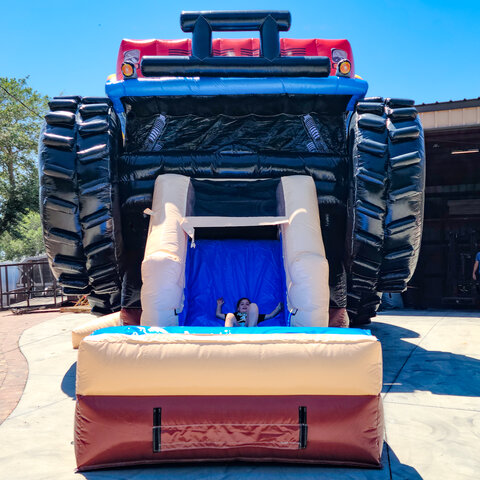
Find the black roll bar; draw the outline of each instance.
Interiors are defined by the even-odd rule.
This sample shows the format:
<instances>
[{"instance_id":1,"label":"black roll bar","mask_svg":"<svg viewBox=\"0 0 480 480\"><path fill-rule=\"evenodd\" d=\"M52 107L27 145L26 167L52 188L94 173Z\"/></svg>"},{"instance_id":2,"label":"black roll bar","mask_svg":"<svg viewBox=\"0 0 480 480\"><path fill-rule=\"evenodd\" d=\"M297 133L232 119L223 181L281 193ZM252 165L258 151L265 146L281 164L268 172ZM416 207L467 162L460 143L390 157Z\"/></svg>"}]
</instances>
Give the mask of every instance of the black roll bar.
<instances>
[{"instance_id":1,"label":"black roll bar","mask_svg":"<svg viewBox=\"0 0 480 480\"><path fill-rule=\"evenodd\" d=\"M211 56L212 31L260 31L260 48L261 56L270 59L277 58L280 54L279 31L288 31L291 24L291 14L287 11L202 11L200 12L182 12L180 18L181 29L185 32L192 32L192 56L202 59Z\"/></svg>"}]
</instances>

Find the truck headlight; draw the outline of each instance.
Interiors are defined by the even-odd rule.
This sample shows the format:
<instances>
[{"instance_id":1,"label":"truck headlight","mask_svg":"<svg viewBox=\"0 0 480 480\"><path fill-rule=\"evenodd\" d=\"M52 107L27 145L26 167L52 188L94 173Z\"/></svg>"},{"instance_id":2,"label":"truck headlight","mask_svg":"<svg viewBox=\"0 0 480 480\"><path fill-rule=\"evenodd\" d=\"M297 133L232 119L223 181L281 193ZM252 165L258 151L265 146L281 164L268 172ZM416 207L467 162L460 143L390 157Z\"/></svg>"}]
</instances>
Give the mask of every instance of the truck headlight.
<instances>
[{"instance_id":1,"label":"truck headlight","mask_svg":"<svg viewBox=\"0 0 480 480\"><path fill-rule=\"evenodd\" d=\"M351 71L351 64L349 60L345 59L343 59L337 64L337 68L336 75L339 76L349 76L349 75Z\"/></svg>"},{"instance_id":2,"label":"truck headlight","mask_svg":"<svg viewBox=\"0 0 480 480\"><path fill-rule=\"evenodd\" d=\"M135 74L135 67L132 63L128 62L124 62L123 64L122 62L121 69L122 73L125 78L133 77Z\"/></svg>"}]
</instances>

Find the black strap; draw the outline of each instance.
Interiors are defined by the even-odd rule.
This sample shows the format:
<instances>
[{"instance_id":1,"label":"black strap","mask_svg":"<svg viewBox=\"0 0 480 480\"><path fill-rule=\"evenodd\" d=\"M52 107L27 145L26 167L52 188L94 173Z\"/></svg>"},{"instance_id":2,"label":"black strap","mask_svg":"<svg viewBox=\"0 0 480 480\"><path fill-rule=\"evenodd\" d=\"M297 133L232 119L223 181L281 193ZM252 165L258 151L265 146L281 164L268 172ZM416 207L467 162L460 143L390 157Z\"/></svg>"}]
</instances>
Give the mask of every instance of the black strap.
<instances>
[{"instance_id":1,"label":"black strap","mask_svg":"<svg viewBox=\"0 0 480 480\"><path fill-rule=\"evenodd\" d=\"M161 416L162 408L154 408L153 411L153 453L157 453L161 451Z\"/></svg>"},{"instance_id":2,"label":"black strap","mask_svg":"<svg viewBox=\"0 0 480 480\"><path fill-rule=\"evenodd\" d=\"M305 449L307 445L308 426L307 425L307 406L299 406L299 449Z\"/></svg>"}]
</instances>

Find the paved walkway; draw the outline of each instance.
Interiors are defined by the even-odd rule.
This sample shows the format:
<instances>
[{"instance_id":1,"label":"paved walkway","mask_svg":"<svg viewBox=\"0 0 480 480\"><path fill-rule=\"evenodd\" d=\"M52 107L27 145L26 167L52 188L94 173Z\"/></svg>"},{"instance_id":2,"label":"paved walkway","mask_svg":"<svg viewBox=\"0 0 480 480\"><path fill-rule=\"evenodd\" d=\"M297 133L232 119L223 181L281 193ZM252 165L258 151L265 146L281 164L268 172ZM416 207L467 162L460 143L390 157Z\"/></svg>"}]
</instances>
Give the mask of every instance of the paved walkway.
<instances>
[{"instance_id":1,"label":"paved walkway","mask_svg":"<svg viewBox=\"0 0 480 480\"><path fill-rule=\"evenodd\" d=\"M17 405L23 393L28 375L28 364L25 358L19 349L18 342L21 335L25 330L37 324L59 316L59 310L45 310L23 315L15 315L9 311L0 311L0 425L4 421Z\"/></svg>"},{"instance_id":2,"label":"paved walkway","mask_svg":"<svg viewBox=\"0 0 480 480\"><path fill-rule=\"evenodd\" d=\"M394 315L380 315L371 326L373 333L381 340L384 353L384 387L383 392L386 422L386 440L383 457L383 469L377 470L287 465L225 464L176 465L109 470L74 474L73 430L76 354L71 348L70 333L72 328L87 321L88 315L65 314L50 316L13 316L5 321L5 315L0 316L3 354L3 382L0 388L0 405L6 392L20 390L26 376L20 358L23 354L28 362L28 379L21 400L0 427L0 470L2 478L46 480L87 479L211 479L215 480L248 478L291 480L335 479L416 480L467 480L479 478L480 460L478 449L480 441L480 317L475 313L444 312L401 312ZM19 342L21 351L13 354L18 336L24 330ZM17 381L7 380L11 374Z\"/></svg>"}]
</instances>

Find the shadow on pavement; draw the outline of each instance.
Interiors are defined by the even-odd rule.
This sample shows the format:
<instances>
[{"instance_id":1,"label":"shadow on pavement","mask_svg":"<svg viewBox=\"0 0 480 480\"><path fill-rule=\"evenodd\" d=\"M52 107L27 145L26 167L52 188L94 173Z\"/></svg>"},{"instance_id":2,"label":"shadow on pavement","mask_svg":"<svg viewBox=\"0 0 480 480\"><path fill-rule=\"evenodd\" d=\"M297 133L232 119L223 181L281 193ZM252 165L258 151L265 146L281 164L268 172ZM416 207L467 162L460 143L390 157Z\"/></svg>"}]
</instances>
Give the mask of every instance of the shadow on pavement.
<instances>
[{"instance_id":1,"label":"shadow on pavement","mask_svg":"<svg viewBox=\"0 0 480 480\"><path fill-rule=\"evenodd\" d=\"M382 316L388 316L393 315L397 316L420 317L457 317L468 318L480 316L480 312L477 310L458 310L453 309L449 310L437 310L433 309L423 310L419 310L403 308L402 309L392 308L385 308L378 311L376 317L372 321L381 321Z\"/></svg>"},{"instance_id":2,"label":"shadow on pavement","mask_svg":"<svg viewBox=\"0 0 480 480\"><path fill-rule=\"evenodd\" d=\"M114 478L125 480L165 480L174 478L178 480L243 480L247 478L262 480L296 480L300 478L304 480L390 480L394 471L393 478L404 478L410 480L423 480L415 468L408 465L402 464L388 445L384 444L382 459L382 469L350 468L331 467L323 465L312 465L269 463L233 463L169 464L106 470L79 473L87 480Z\"/></svg>"},{"instance_id":3,"label":"shadow on pavement","mask_svg":"<svg viewBox=\"0 0 480 480\"><path fill-rule=\"evenodd\" d=\"M70 397L74 399L76 398L75 392L76 372L76 368L77 364L75 361L71 366L62 379L61 388L64 393Z\"/></svg>"},{"instance_id":4,"label":"shadow on pavement","mask_svg":"<svg viewBox=\"0 0 480 480\"><path fill-rule=\"evenodd\" d=\"M411 466L401 463L397 456L391 448L388 444L384 447L383 460L388 453L388 460L390 467L391 476L388 478L397 479L418 480L422 480L422 478L415 468Z\"/></svg>"},{"instance_id":5,"label":"shadow on pavement","mask_svg":"<svg viewBox=\"0 0 480 480\"><path fill-rule=\"evenodd\" d=\"M474 397L480 396L480 361L471 357L443 351L428 350L404 340L411 338L420 338L418 333L408 329L385 323L376 322L369 325L371 332L381 341L383 352L384 376L384 391L406 392L425 391L440 395L452 395Z\"/></svg>"}]
</instances>

